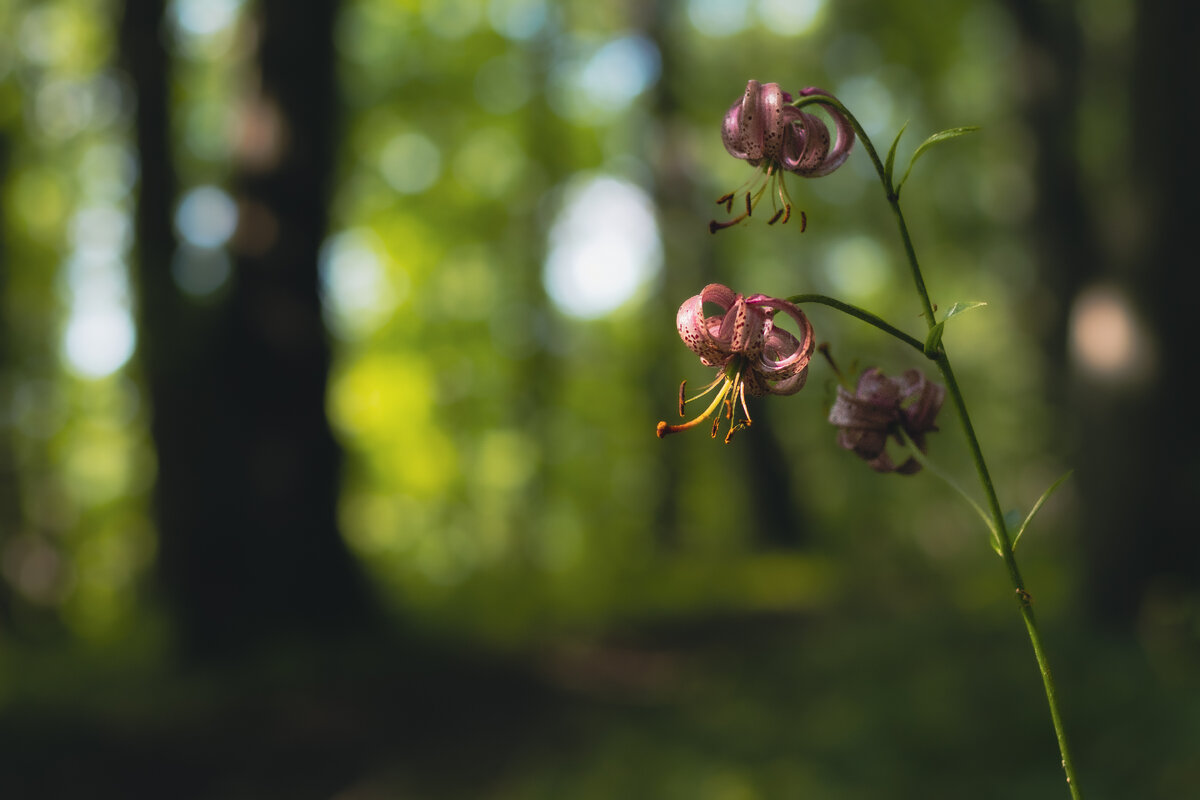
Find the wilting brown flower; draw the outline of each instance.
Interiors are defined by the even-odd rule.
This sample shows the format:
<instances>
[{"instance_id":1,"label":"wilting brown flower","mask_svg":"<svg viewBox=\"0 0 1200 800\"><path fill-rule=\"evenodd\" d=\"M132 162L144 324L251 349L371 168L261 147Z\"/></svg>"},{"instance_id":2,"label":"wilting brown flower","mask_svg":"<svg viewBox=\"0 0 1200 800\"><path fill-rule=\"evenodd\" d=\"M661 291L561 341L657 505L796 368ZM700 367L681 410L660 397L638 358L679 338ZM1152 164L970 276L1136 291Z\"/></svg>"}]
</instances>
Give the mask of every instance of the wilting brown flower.
<instances>
[{"instance_id":1,"label":"wilting brown flower","mask_svg":"<svg viewBox=\"0 0 1200 800\"><path fill-rule=\"evenodd\" d=\"M899 432L903 430L921 451L925 452L925 433L937 430L934 422L944 400L945 388L929 381L920 371L911 368L897 378L889 378L873 367L861 374L854 395L840 386L828 420L839 428L838 444L864 458L875 471L912 474L922 469L920 464L913 456L899 465L895 464L887 452L887 441L890 436L902 442Z\"/></svg>"}]
</instances>

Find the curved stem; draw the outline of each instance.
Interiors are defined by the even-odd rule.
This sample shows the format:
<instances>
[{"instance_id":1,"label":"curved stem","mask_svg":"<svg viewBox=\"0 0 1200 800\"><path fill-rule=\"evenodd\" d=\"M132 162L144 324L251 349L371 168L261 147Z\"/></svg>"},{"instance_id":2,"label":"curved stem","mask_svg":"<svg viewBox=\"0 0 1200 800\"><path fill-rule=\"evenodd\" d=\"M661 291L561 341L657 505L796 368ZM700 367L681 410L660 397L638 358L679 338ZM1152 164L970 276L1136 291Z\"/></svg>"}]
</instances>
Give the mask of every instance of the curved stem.
<instances>
[{"instance_id":1,"label":"curved stem","mask_svg":"<svg viewBox=\"0 0 1200 800\"><path fill-rule=\"evenodd\" d=\"M842 103L832 96L824 95L809 95L798 99L791 104L798 108L812 104L825 105L834 108L847 118L873 163L882 185L889 204L896 216L907 258L917 292L921 300L928 327L933 328L936 323L934 311L919 265L918 260L898 200L898 194L891 185L887 173L875 147L857 119Z\"/></svg>"},{"instance_id":2,"label":"curved stem","mask_svg":"<svg viewBox=\"0 0 1200 800\"><path fill-rule=\"evenodd\" d=\"M924 343L892 325L876 315L868 311L828 296L812 293L795 295L787 298L788 302L797 305L808 303L814 303L826 305L861 320L902 341L920 352L924 353Z\"/></svg>"},{"instance_id":3,"label":"curved stem","mask_svg":"<svg viewBox=\"0 0 1200 800\"><path fill-rule=\"evenodd\" d=\"M1023 581L995 488L967 409L966 403L943 345L939 344L936 351L930 354L945 380L947 391L958 414L978 476L986 497L1004 563L1015 591L1020 612L1028 633L1042 680L1070 794L1074 800L1082 798L1077 782L1064 725L1059 710L1055 685L1032 608L1032 598ZM857 134L874 165L896 219L915 287L921 301L928 326L932 329L936 324L935 314L896 192L874 146L856 118L840 101L827 95L810 95L798 99L792 105L799 107L811 104L821 104L834 108L846 117ZM857 313L846 311L879 327L877 323ZM905 341L912 337L900 336Z\"/></svg>"}]
</instances>

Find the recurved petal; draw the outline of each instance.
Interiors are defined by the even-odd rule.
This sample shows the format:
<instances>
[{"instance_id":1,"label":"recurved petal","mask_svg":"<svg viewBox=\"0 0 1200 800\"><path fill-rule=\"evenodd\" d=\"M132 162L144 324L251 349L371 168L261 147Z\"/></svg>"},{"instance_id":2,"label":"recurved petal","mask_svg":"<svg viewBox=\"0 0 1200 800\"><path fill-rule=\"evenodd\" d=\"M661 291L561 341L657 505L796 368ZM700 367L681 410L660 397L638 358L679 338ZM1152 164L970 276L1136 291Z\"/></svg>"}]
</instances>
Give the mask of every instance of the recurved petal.
<instances>
[{"instance_id":1,"label":"recurved petal","mask_svg":"<svg viewBox=\"0 0 1200 800\"><path fill-rule=\"evenodd\" d=\"M772 394L781 395L789 395L797 393L803 388L806 382L808 374L808 368L806 364L804 367L789 372L786 377L783 377L768 387L767 391Z\"/></svg>"},{"instance_id":2,"label":"recurved petal","mask_svg":"<svg viewBox=\"0 0 1200 800\"><path fill-rule=\"evenodd\" d=\"M703 315L703 302L702 295L696 295L685 301L680 307L677 314L677 329L685 345L700 357L708 365L714 365L709 362L720 357L720 348L715 341Z\"/></svg>"},{"instance_id":3,"label":"recurved petal","mask_svg":"<svg viewBox=\"0 0 1200 800\"><path fill-rule=\"evenodd\" d=\"M833 121L839 136L831 151L829 147L829 129L824 122L817 120L824 134L824 154L821 158L821 163L802 173L797 170L792 170L809 178L819 178L832 172L846 162L854 145L854 129L846 115L834 107L822 103L822 107ZM809 88L799 91L800 98L815 95L823 95L834 97L828 92L810 85Z\"/></svg>"},{"instance_id":4,"label":"recurved petal","mask_svg":"<svg viewBox=\"0 0 1200 800\"><path fill-rule=\"evenodd\" d=\"M882 433L900 416L896 405L878 404L851 394L840 386L837 392L837 397L829 413L829 422L844 429L876 431Z\"/></svg>"},{"instance_id":5,"label":"recurved petal","mask_svg":"<svg viewBox=\"0 0 1200 800\"><path fill-rule=\"evenodd\" d=\"M878 431L862 429L842 429L838 435L837 442L840 447L851 451L865 459L875 459L881 456L886 457L886 434Z\"/></svg>"},{"instance_id":6,"label":"recurved petal","mask_svg":"<svg viewBox=\"0 0 1200 800\"><path fill-rule=\"evenodd\" d=\"M794 110L785 100L786 96L777 83L769 83L762 86L759 93L759 113L763 118L762 141L762 156L772 160L778 159L781 155L784 143L784 135L787 124L788 110Z\"/></svg>"},{"instance_id":7,"label":"recurved petal","mask_svg":"<svg viewBox=\"0 0 1200 800\"><path fill-rule=\"evenodd\" d=\"M766 122L765 116L761 109L762 84L754 80L750 80L741 101L733 105L726 115L722 131L723 141L728 152L736 157L749 160L763 158L763 133Z\"/></svg>"},{"instance_id":8,"label":"recurved petal","mask_svg":"<svg viewBox=\"0 0 1200 800\"><path fill-rule=\"evenodd\" d=\"M703 288L698 296L702 303L712 303L721 307L723 311L727 311L733 304L737 296L733 290L723 285L715 283L710 283Z\"/></svg>"},{"instance_id":9,"label":"recurved petal","mask_svg":"<svg viewBox=\"0 0 1200 800\"><path fill-rule=\"evenodd\" d=\"M935 429L935 419L944 401L945 388L939 384L930 381L918 370L910 369L897 379L902 396L909 401L901 410L905 423L905 429L912 435L918 434Z\"/></svg>"},{"instance_id":10,"label":"recurved petal","mask_svg":"<svg viewBox=\"0 0 1200 800\"><path fill-rule=\"evenodd\" d=\"M722 141L728 153L738 159L748 159L752 158L747 151L744 139L745 135L741 123L741 111L744 100L737 100L729 109L724 118L722 126Z\"/></svg>"},{"instance_id":11,"label":"recurved petal","mask_svg":"<svg viewBox=\"0 0 1200 800\"><path fill-rule=\"evenodd\" d=\"M829 153L830 135L827 126L816 116L793 108L790 122L784 138L784 144L780 159L784 169L805 177L812 177L819 174Z\"/></svg>"},{"instance_id":12,"label":"recurved petal","mask_svg":"<svg viewBox=\"0 0 1200 800\"><path fill-rule=\"evenodd\" d=\"M728 345L731 351L755 360L761 355L767 331L771 325L770 316L760 307L750 303L742 296L738 294L733 305L725 314L719 337L721 342Z\"/></svg>"},{"instance_id":13,"label":"recurved petal","mask_svg":"<svg viewBox=\"0 0 1200 800\"><path fill-rule=\"evenodd\" d=\"M870 368L861 374L856 387L855 398L861 402L872 404L882 408L886 408L893 414L893 418L898 418L899 406L901 398L900 390L895 381L887 377L877 368Z\"/></svg>"},{"instance_id":14,"label":"recurved petal","mask_svg":"<svg viewBox=\"0 0 1200 800\"><path fill-rule=\"evenodd\" d=\"M756 366L770 378L780 379L789 377L806 368L815 346L814 330L806 315L795 305L785 300L755 294L747 302L771 309L771 316L781 310L794 320L800 334L799 339L789 331L774 325L773 320L766 337L761 358Z\"/></svg>"},{"instance_id":15,"label":"recurved petal","mask_svg":"<svg viewBox=\"0 0 1200 800\"><path fill-rule=\"evenodd\" d=\"M722 321L738 297L731 289L719 284L709 284L699 294L687 299L680 307L677 313L677 329L685 345L699 356L706 366L720 366L726 363L732 354L728 339L721 336ZM723 314L705 318L704 313L704 303L712 303L722 308Z\"/></svg>"},{"instance_id":16,"label":"recurved petal","mask_svg":"<svg viewBox=\"0 0 1200 800\"><path fill-rule=\"evenodd\" d=\"M856 138L855 132L848 118L839 110L832 106L821 104L834 121L836 130L836 142L817 171L809 175L809 177L820 177L830 173L842 165L849 156ZM807 87L800 92L799 96L823 95L833 97L830 93L816 87Z\"/></svg>"}]
</instances>

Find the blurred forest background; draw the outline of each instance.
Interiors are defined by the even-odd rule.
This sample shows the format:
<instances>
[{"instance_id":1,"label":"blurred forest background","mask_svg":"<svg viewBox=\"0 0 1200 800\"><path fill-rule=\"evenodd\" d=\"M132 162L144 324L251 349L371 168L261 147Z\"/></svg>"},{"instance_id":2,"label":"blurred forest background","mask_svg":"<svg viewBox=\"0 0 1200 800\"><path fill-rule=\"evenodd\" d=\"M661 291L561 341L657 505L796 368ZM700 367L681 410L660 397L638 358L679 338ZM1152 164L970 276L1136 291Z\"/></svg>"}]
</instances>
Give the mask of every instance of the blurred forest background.
<instances>
[{"instance_id":1,"label":"blurred forest background","mask_svg":"<svg viewBox=\"0 0 1200 800\"><path fill-rule=\"evenodd\" d=\"M871 309L913 333L925 330L889 212L862 149L832 177L788 184L809 226L749 224L709 236L716 199L751 176L720 144L719 120L750 79L829 89L854 111L882 150L906 121L899 162L930 132L965 124L983 128L924 157L904 190L906 211L936 304L986 300L945 334L1004 504L1022 512L1066 469L1076 469L1022 542L1021 558L1050 651L1082 784L1089 798L1200 797L1200 542L1194 505L1200 478L1194 406L1197 180L1197 5L1164 0L940 0L919 4L862 0L314 0L0 0L0 58L0 793L5 797L342 798L1065 798L1040 682L1006 577L969 507L930 474L878 476L837 446L826 416L836 380L821 360L800 395L754 403L755 426L726 446L700 432L657 441L653 425L675 414L678 381L706 376L673 329L677 304L713 280L747 293L823 292ZM899 373L921 359L857 321L814 306L809 315L840 363ZM930 456L974 487L961 430L947 413Z\"/></svg>"}]
</instances>

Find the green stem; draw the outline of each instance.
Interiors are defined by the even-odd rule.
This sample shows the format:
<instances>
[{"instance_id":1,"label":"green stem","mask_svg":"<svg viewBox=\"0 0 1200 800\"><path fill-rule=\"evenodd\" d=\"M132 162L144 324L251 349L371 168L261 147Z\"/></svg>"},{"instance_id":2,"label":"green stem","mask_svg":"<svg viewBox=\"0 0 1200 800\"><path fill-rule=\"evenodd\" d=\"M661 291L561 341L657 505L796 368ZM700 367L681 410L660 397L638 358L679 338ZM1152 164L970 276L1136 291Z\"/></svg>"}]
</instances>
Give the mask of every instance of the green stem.
<instances>
[{"instance_id":1,"label":"green stem","mask_svg":"<svg viewBox=\"0 0 1200 800\"><path fill-rule=\"evenodd\" d=\"M808 303L814 303L826 305L863 321L902 341L920 352L924 353L924 343L883 320L873 313L831 297L819 294L799 294L787 298L788 302L797 305Z\"/></svg>"},{"instance_id":2,"label":"green stem","mask_svg":"<svg viewBox=\"0 0 1200 800\"><path fill-rule=\"evenodd\" d=\"M937 350L929 355L937 364L945 382L948 393L960 419L980 482L984 491L1000 545L1001 555L1013 586L1021 615L1028 633L1042 680L1070 794L1074 800L1082 798L1076 777L1064 724L1059 710L1055 685L1032 608L1031 597L1022 578L995 488L967 409L966 403L944 347L939 343ZM832 96L813 95L798 99L793 105L800 107L811 104L820 104L835 108L847 118L872 160L896 219L916 290L920 298L927 323L931 330L936 324L935 314L908 229L900 206L898 194L895 190L873 144L854 115Z\"/></svg>"}]
</instances>

